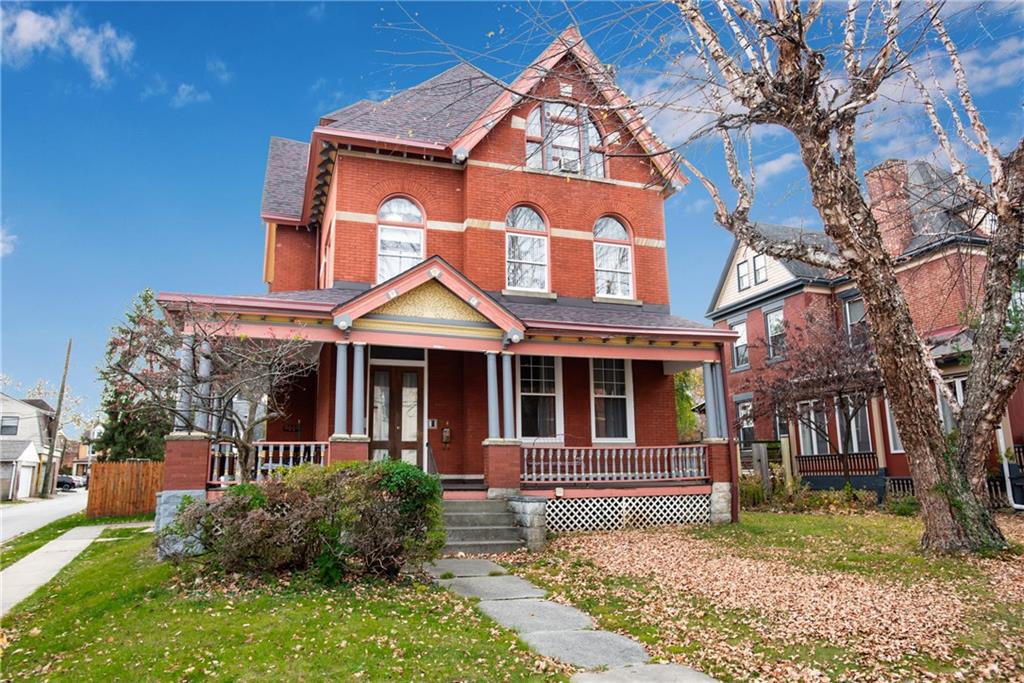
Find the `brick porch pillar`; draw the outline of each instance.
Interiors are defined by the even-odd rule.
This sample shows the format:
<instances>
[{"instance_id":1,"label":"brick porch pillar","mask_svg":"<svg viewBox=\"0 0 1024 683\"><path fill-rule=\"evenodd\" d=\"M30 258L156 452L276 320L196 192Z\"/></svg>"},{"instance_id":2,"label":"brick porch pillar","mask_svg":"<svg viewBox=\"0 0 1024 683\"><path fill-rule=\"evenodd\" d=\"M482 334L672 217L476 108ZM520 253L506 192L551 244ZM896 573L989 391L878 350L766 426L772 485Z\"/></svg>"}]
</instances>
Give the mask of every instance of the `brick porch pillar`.
<instances>
[{"instance_id":1,"label":"brick porch pillar","mask_svg":"<svg viewBox=\"0 0 1024 683\"><path fill-rule=\"evenodd\" d=\"M327 464L348 461L369 461L369 437L346 435L334 435L330 437L328 453Z\"/></svg>"},{"instance_id":2,"label":"brick porch pillar","mask_svg":"<svg viewBox=\"0 0 1024 683\"><path fill-rule=\"evenodd\" d=\"M207 483L209 476L211 439L209 435L201 432L173 432L165 438L165 456L161 491L157 493L155 527L157 532L172 522L177 513L182 501L187 497L196 500L205 500Z\"/></svg>"},{"instance_id":3,"label":"brick porch pillar","mask_svg":"<svg viewBox=\"0 0 1024 683\"><path fill-rule=\"evenodd\" d=\"M516 495L520 492L520 471L521 445L518 440L488 439L483 442L484 460L484 477L488 488L487 493L488 498L505 498L509 496Z\"/></svg>"}]
</instances>

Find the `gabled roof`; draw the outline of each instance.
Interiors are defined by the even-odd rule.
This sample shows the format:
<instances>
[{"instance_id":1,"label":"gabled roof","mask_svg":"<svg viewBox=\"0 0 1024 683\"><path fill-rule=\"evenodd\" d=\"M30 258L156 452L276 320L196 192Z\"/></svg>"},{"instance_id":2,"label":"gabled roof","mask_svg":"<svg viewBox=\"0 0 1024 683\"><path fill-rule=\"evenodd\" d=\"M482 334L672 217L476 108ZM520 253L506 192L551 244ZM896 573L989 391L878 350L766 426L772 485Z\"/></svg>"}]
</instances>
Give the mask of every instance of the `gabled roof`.
<instances>
[{"instance_id":1,"label":"gabled roof","mask_svg":"<svg viewBox=\"0 0 1024 683\"><path fill-rule=\"evenodd\" d=\"M53 407L44 399L22 398L24 399L19 399L24 403L37 408L43 411L51 413L55 412Z\"/></svg>"},{"instance_id":2,"label":"gabled roof","mask_svg":"<svg viewBox=\"0 0 1024 683\"><path fill-rule=\"evenodd\" d=\"M304 142L277 137L271 137L264 183L261 214L266 220L283 219L287 221L297 221L301 219L304 197L306 168L309 155L309 145Z\"/></svg>"},{"instance_id":3,"label":"gabled roof","mask_svg":"<svg viewBox=\"0 0 1024 683\"><path fill-rule=\"evenodd\" d=\"M461 63L435 76L379 102L360 100L354 104L325 115L321 120L324 127L352 133L364 133L396 140L407 140L446 145L454 141L503 91L505 84L470 64Z\"/></svg>"},{"instance_id":4,"label":"gabled roof","mask_svg":"<svg viewBox=\"0 0 1024 683\"><path fill-rule=\"evenodd\" d=\"M14 462L20 460L27 450L31 450L34 457L26 459L26 461L31 460L35 462L39 461L37 453L32 440L22 440L0 439L0 462Z\"/></svg>"}]
</instances>

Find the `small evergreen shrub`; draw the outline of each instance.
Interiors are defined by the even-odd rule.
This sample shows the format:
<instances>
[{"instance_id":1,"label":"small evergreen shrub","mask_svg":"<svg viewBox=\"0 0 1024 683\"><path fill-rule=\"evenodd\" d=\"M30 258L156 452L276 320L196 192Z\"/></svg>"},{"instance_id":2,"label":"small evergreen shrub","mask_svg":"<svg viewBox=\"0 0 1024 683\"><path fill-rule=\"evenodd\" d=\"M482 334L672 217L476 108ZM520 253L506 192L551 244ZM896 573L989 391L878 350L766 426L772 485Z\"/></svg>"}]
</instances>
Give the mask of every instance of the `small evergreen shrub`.
<instances>
[{"instance_id":1,"label":"small evergreen shrub","mask_svg":"<svg viewBox=\"0 0 1024 683\"><path fill-rule=\"evenodd\" d=\"M894 515L908 517L917 515L920 510L920 505L916 498L912 495L902 495L904 496L887 497L885 503L886 511Z\"/></svg>"}]
</instances>

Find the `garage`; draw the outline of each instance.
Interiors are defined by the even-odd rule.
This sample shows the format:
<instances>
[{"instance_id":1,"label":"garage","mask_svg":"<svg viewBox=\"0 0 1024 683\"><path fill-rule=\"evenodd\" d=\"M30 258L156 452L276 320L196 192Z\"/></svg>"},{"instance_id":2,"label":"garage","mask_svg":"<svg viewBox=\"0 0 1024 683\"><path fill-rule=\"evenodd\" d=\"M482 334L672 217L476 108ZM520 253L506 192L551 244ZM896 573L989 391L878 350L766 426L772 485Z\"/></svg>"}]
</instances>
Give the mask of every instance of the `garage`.
<instances>
[{"instance_id":1,"label":"garage","mask_svg":"<svg viewBox=\"0 0 1024 683\"><path fill-rule=\"evenodd\" d=\"M35 477L35 466L23 464L19 466L19 472L17 492L17 499L23 499L32 496L32 487Z\"/></svg>"},{"instance_id":2,"label":"garage","mask_svg":"<svg viewBox=\"0 0 1024 683\"><path fill-rule=\"evenodd\" d=\"M41 462L34 441L0 438L0 500L22 499L33 495L37 472Z\"/></svg>"}]
</instances>

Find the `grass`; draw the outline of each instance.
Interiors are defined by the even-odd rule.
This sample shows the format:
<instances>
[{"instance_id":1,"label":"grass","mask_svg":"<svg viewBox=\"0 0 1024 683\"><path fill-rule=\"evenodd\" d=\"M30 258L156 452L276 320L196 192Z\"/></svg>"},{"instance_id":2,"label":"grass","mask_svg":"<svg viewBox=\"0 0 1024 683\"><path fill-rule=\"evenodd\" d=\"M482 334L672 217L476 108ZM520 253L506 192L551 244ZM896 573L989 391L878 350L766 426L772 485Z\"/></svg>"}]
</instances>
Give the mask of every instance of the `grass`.
<instances>
[{"instance_id":1,"label":"grass","mask_svg":"<svg viewBox=\"0 0 1024 683\"><path fill-rule=\"evenodd\" d=\"M153 519L153 514L128 517L115 517L92 519L86 519L82 511L54 521L34 531L15 537L0 547L0 569L5 568L58 537L68 530L78 526L149 520Z\"/></svg>"},{"instance_id":2,"label":"grass","mask_svg":"<svg viewBox=\"0 0 1024 683\"><path fill-rule=\"evenodd\" d=\"M867 658L822 637L801 641L775 636L761 608L730 610L699 594L684 593L659 583L654 577L619 574L601 569L586 556L556 547L510 565L513 570L593 615L602 628L628 634L646 644L655 657L667 658L694 666L722 680L802 678L801 672L816 672L830 679L847 678L910 680L931 676L969 680L978 676L955 672L958 665L975 672L992 661L999 665L997 679L1024 676L1024 638L1024 599L997 600L982 563L953 558L926 557L919 552L921 520L885 515L850 515L743 513L740 524L709 527L690 527L680 533L717 545L716 551L738 560L772 558L803 572L842 572L899 587L930 579L946 590L964 595L970 610L956 633L952 655L941 662L913 649L890 661ZM1008 563L1021 562L1019 547L1004 559ZM599 538L587 547L601 547ZM643 533L633 540L643 544Z\"/></svg>"},{"instance_id":3,"label":"grass","mask_svg":"<svg viewBox=\"0 0 1024 683\"><path fill-rule=\"evenodd\" d=\"M4 655L4 679L68 681L114 680L195 681L213 679L240 681L267 680L413 680L450 681L529 680L545 678L532 655L513 636L476 612L470 602L436 587L410 581L399 585L365 581L330 590L296 578L235 587L200 580L194 564L179 566L155 561L151 535L128 530L108 530L103 536L119 540L93 544L43 589L35 593L1 622L11 641Z\"/></svg>"}]
</instances>

